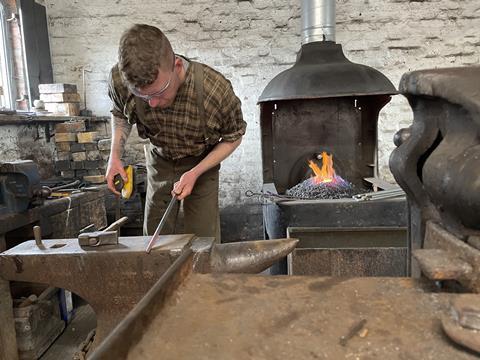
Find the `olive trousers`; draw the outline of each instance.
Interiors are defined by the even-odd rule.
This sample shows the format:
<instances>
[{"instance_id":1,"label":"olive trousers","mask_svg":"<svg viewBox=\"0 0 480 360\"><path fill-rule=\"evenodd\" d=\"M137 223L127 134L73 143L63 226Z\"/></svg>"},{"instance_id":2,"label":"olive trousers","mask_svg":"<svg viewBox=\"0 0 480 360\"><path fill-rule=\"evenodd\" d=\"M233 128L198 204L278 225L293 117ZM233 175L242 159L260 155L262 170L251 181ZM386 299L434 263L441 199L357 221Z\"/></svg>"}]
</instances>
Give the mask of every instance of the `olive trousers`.
<instances>
[{"instance_id":1,"label":"olive trousers","mask_svg":"<svg viewBox=\"0 0 480 360\"><path fill-rule=\"evenodd\" d=\"M168 160L162 157L160 151L153 144L147 144L145 148L147 171L147 186L144 221L144 235L153 235L170 201L174 183L178 181L182 174L196 166L206 155L194 157L188 157L177 160ZM191 194L183 200L184 224L184 233L191 234L201 237L215 237L216 242L220 242L220 228L218 198L219 186L219 174L220 164L200 176L197 180ZM180 233L176 226L179 202L177 202L160 234L169 234Z\"/></svg>"}]
</instances>

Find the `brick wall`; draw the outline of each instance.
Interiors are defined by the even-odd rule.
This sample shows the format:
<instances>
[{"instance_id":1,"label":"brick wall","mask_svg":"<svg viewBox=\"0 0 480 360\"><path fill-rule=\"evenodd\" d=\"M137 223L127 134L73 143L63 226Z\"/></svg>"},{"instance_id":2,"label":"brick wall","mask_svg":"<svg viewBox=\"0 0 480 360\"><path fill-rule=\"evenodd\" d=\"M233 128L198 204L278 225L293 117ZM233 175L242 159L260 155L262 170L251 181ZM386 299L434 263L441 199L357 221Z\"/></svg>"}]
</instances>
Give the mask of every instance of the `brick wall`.
<instances>
[{"instance_id":1,"label":"brick wall","mask_svg":"<svg viewBox=\"0 0 480 360\"><path fill-rule=\"evenodd\" d=\"M109 69L115 63L118 40L123 30L135 22L154 24L164 30L174 46L175 51L211 65L231 79L234 87L242 102L245 119L248 123L248 131L240 148L223 164L221 174L221 201L223 206L248 202L243 194L246 189L259 190L261 185L261 163L257 100L264 87L275 75L291 66L300 47L300 0L198 1L193 0L142 2L130 0L83 2L72 0L46 0L48 15L54 75L56 81L81 84L81 68L86 65L93 71L87 74L87 106L99 115L107 115L109 108L106 86ZM414 69L480 64L480 3L476 0L451 1L445 0L338 0L337 5L337 42L342 44L349 60L371 66L383 72L397 85L403 73ZM380 114L379 133L380 145L379 154L381 175L387 179L392 179L388 169L388 157L393 148L392 137L398 129L409 125L412 115L407 102L399 95ZM137 159L143 157L142 143L137 137L131 137L128 146L130 156Z\"/></svg>"},{"instance_id":2,"label":"brick wall","mask_svg":"<svg viewBox=\"0 0 480 360\"><path fill-rule=\"evenodd\" d=\"M0 147L0 163L19 160L33 160L38 166L40 175L43 180L60 174L55 168L55 163L54 161L57 157L57 152L55 138L50 137L55 134L55 124L60 121L51 117L45 117L40 120L34 121L23 121L17 117L3 116L0 119L0 132L1 136ZM107 132L108 128L105 117L94 121L88 121L88 126L92 131L96 131L101 137L107 137Z\"/></svg>"}]
</instances>

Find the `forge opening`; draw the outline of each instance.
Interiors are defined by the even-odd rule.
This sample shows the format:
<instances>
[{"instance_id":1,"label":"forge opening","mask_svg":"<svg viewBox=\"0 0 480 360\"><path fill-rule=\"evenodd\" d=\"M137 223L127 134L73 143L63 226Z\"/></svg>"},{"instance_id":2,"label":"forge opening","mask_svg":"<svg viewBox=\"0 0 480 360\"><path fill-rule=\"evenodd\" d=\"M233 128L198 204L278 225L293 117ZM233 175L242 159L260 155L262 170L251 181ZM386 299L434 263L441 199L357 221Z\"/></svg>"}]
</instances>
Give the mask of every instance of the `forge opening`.
<instances>
[{"instance_id":1,"label":"forge opening","mask_svg":"<svg viewBox=\"0 0 480 360\"><path fill-rule=\"evenodd\" d=\"M324 150L314 159L308 160L308 166L310 170L307 174L306 178L292 187L286 190L286 195L298 199L338 199L350 197L359 192L354 185L337 174L334 164L333 154L329 154Z\"/></svg>"}]
</instances>

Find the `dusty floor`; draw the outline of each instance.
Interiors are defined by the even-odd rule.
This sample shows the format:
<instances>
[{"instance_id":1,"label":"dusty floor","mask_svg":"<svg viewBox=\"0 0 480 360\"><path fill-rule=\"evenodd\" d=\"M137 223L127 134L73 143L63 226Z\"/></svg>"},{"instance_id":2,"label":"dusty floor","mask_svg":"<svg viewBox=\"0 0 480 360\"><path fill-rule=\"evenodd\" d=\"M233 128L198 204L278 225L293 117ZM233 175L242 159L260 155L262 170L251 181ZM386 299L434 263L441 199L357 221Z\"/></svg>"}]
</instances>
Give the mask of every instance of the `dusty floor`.
<instances>
[{"instance_id":1,"label":"dusty floor","mask_svg":"<svg viewBox=\"0 0 480 360\"><path fill-rule=\"evenodd\" d=\"M377 278L344 279L340 278L290 277L270 277L239 275L208 275L192 274L165 307L145 330L143 339L130 350L128 359L267 359L414 359L457 360L477 358L447 340L441 328L440 317L447 313L451 294L430 293L422 288L419 283L411 279ZM349 331L359 323L363 323L363 329L348 339Z\"/></svg>"}]
</instances>

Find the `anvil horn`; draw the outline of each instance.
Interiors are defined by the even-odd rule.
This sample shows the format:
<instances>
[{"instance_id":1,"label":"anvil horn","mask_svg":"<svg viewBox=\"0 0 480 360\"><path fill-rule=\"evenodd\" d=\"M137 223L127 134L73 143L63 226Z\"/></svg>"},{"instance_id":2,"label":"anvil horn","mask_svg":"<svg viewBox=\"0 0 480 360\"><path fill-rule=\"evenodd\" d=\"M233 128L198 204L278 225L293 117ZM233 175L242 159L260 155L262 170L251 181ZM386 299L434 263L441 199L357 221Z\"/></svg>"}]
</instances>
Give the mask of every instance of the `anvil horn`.
<instances>
[{"instance_id":1,"label":"anvil horn","mask_svg":"<svg viewBox=\"0 0 480 360\"><path fill-rule=\"evenodd\" d=\"M295 247L299 239L275 239L273 240L263 240L242 242L221 244L215 244L212 249L210 255L210 271L213 273L258 273L266 269L282 258L289 254Z\"/></svg>"}]
</instances>

